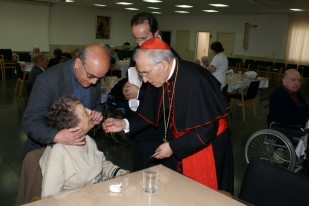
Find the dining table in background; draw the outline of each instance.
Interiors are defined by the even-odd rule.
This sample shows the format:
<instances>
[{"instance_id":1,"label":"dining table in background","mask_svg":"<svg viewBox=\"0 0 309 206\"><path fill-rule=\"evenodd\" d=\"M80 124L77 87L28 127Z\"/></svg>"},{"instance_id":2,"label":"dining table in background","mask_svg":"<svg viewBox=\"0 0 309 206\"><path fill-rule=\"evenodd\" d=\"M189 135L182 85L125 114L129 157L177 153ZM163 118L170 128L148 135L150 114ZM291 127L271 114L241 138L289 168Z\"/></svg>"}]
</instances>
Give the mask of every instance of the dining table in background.
<instances>
[{"instance_id":1,"label":"dining table in background","mask_svg":"<svg viewBox=\"0 0 309 206\"><path fill-rule=\"evenodd\" d=\"M235 206L246 205L228 196L203 185L195 181L161 165L158 165L147 169L150 170L154 170L159 172L159 179L158 188L155 193L147 193L143 191L142 184L142 178L143 170L132 173L103 182L91 185L85 187L33 202L26 206L74 206L78 205L87 206L97 206L101 205L120 206L136 206L140 205L145 206L197 206L205 205L210 206ZM119 193L114 193L109 190L109 185L117 185L121 183L123 187Z\"/></svg>"},{"instance_id":2,"label":"dining table in background","mask_svg":"<svg viewBox=\"0 0 309 206\"><path fill-rule=\"evenodd\" d=\"M244 75L240 74L232 74L234 75L226 76L226 82L228 86L227 92L229 93L239 89L244 89L248 88L251 82L256 80L260 80L259 88L268 88L269 84L269 79L264 77L259 77L256 79L248 79L244 78Z\"/></svg>"},{"instance_id":3,"label":"dining table in background","mask_svg":"<svg viewBox=\"0 0 309 206\"><path fill-rule=\"evenodd\" d=\"M126 59L124 60L120 60L116 63L119 65L121 72L121 76L122 78L126 77L127 72L129 67L130 61L131 60Z\"/></svg>"}]
</instances>

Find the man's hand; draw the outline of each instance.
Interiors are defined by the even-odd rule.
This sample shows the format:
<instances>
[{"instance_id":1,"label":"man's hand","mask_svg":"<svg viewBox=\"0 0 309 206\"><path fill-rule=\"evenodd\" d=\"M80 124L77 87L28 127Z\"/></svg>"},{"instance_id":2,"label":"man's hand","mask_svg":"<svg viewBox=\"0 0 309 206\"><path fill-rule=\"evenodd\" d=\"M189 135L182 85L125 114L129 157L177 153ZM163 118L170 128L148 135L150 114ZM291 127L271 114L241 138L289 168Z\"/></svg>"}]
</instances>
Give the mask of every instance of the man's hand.
<instances>
[{"instance_id":1,"label":"man's hand","mask_svg":"<svg viewBox=\"0 0 309 206\"><path fill-rule=\"evenodd\" d=\"M171 156L173 153L173 152L170 147L168 142L161 144L156 150L155 152L160 152L155 156L154 157L154 158L159 159L167 158Z\"/></svg>"},{"instance_id":2,"label":"man's hand","mask_svg":"<svg viewBox=\"0 0 309 206\"><path fill-rule=\"evenodd\" d=\"M109 118L107 119L102 123L102 127L105 131L106 132L118 132L124 130L126 128L126 124L124 120L121 119Z\"/></svg>"},{"instance_id":3,"label":"man's hand","mask_svg":"<svg viewBox=\"0 0 309 206\"><path fill-rule=\"evenodd\" d=\"M59 131L56 135L54 139L54 142L63 144L68 145L83 145L86 143L85 140L85 132L84 130L77 127L78 128L63 129Z\"/></svg>"},{"instance_id":4,"label":"man's hand","mask_svg":"<svg viewBox=\"0 0 309 206\"><path fill-rule=\"evenodd\" d=\"M124 86L122 91L124 95L127 100L133 99L137 99L138 91L139 91L139 87L134 84L132 84L128 82L124 85Z\"/></svg>"},{"instance_id":5,"label":"man's hand","mask_svg":"<svg viewBox=\"0 0 309 206\"><path fill-rule=\"evenodd\" d=\"M91 120L93 121L94 125L97 125L101 122L103 118L102 113L94 110L92 110L91 115Z\"/></svg>"}]
</instances>

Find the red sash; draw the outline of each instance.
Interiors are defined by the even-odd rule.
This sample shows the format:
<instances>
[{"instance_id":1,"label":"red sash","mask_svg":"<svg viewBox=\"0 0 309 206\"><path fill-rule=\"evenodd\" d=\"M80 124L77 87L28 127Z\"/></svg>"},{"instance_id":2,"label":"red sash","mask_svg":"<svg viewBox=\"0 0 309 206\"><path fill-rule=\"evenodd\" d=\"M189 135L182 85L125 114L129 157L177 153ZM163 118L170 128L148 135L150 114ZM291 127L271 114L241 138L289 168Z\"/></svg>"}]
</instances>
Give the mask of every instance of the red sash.
<instances>
[{"instance_id":1,"label":"red sash","mask_svg":"<svg viewBox=\"0 0 309 206\"><path fill-rule=\"evenodd\" d=\"M190 156L185 158L182 160L183 174L188 177L207 186L216 190L218 190L218 185L216 173L216 167L215 160L213 155L213 151L212 144L209 144L209 146ZM227 123L225 117L219 119L219 125L218 130L216 136L220 135L221 133L225 131L227 127ZM184 134L181 134L173 137L177 138Z\"/></svg>"}]
</instances>

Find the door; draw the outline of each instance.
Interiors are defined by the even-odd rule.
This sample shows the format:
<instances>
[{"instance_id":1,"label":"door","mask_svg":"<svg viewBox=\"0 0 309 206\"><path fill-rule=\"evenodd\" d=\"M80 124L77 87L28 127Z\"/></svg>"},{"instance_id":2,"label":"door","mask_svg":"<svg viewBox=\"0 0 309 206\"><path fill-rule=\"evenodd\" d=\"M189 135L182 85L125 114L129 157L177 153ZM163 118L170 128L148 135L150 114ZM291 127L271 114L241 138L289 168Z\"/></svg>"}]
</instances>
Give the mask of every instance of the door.
<instances>
[{"instance_id":1,"label":"door","mask_svg":"<svg viewBox=\"0 0 309 206\"><path fill-rule=\"evenodd\" d=\"M192 52L189 51L190 32L191 31L177 31L176 44L176 51L180 56L181 58L185 60L192 61L194 58L194 53L192 56Z\"/></svg>"},{"instance_id":2,"label":"door","mask_svg":"<svg viewBox=\"0 0 309 206\"><path fill-rule=\"evenodd\" d=\"M208 57L209 53L208 55L209 50L210 32L197 32L196 35L196 50L195 59L199 59L200 60L202 56L206 56Z\"/></svg>"},{"instance_id":3,"label":"door","mask_svg":"<svg viewBox=\"0 0 309 206\"><path fill-rule=\"evenodd\" d=\"M223 46L224 50L223 54L224 53L227 57L233 57L235 44L235 33L227 33L221 32L223 33L218 32L220 33L217 33L217 41L221 42Z\"/></svg>"}]
</instances>

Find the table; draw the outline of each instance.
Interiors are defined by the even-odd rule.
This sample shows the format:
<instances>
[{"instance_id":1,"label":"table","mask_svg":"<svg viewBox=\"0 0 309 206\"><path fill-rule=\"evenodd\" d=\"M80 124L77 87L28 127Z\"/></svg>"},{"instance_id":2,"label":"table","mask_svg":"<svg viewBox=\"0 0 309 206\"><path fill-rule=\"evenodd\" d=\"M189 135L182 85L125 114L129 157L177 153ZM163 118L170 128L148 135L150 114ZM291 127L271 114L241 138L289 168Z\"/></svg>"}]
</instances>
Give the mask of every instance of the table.
<instances>
[{"instance_id":1,"label":"table","mask_svg":"<svg viewBox=\"0 0 309 206\"><path fill-rule=\"evenodd\" d=\"M43 199L26 205L28 206L75 206L79 205L86 206L106 205L111 206L162 206L199 206L203 205L212 206L230 206L245 205L240 202L190 179L161 165L150 168L160 172L158 190L154 193L145 193L142 189L142 171L140 171L100 183L88 186L77 190L71 191L52 197ZM109 185L122 183L122 191L119 193L113 193L109 191Z\"/></svg>"},{"instance_id":2,"label":"table","mask_svg":"<svg viewBox=\"0 0 309 206\"><path fill-rule=\"evenodd\" d=\"M238 89L243 89L248 88L251 82L255 80L250 79L246 79L240 74L235 74L230 77L226 77L226 82L228 86L228 92L231 92ZM257 81L258 80L260 80L259 88L267 88L269 83L269 79L264 77L258 77Z\"/></svg>"}]
</instances>

